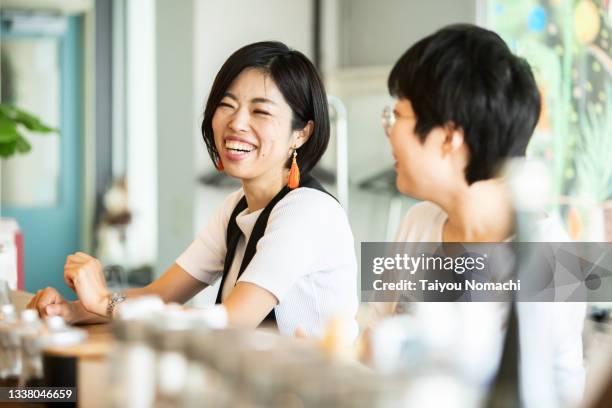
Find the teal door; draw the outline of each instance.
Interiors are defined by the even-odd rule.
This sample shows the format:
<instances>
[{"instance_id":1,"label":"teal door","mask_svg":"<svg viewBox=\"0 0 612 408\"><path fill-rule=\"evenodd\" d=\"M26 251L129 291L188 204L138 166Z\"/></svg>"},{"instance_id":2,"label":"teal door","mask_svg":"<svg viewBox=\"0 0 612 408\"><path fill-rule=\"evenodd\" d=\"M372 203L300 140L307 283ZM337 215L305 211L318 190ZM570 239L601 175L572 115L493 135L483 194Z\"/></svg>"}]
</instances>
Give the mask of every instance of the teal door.
<instances>
[{"instance_id":1,"label":"teal door","mask_svg":"<svg viewBox=\"0 0 612 408\"><path fill-rule=\"evenodd\" d=\"M1 201L0 216L17 219L24 237L24 253L25 289L33 292L47 286L58 288L65 296L74 297L63 281L63 267L67 255L80 249L82 211L81 198L82 168L82 68L82 23L80 17L38 16L34 14L3 14L1 38L2 66L2 101L13 104L40 117L44 122L60 130L60 134L25 134L33 149L29 153L0 160Z\"/></svg>"}]
</instances>

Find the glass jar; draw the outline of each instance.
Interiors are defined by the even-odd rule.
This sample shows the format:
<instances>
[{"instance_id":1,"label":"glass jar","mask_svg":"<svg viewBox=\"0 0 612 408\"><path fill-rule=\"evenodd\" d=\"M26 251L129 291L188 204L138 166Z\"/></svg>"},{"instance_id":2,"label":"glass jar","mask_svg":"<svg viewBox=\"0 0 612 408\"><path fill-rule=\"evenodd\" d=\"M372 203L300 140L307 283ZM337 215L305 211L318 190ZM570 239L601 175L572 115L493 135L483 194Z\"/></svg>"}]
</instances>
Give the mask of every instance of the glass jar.
<instances>
[{"instance_id":1,"label":"glass jar","mask_svg":"<svg viewBox=\"0 0 612 408\"><path fill-rule=\"evenodd\" d=\"M40 319L37 311L32 309L28 309L21 312L21 330L20 337L21 345L20 349L21 353L22 369L19 381L19 387L32 387L43 386L43 376L42 349L44 342L45 329Z\"/></svg>"},{"instance_id":2,"label":"glass jar","mask_svg":"<svg viewBox=\"0 0 612 408\"><path fill-rule=\"evenodd\" d=\"M21 371L21 362L19 358L19 346L17 339L16 332L18 328L18 321L14 306L11 304L6 304L1 306L1 310L2 319L0 319L0 386L17 386L19 375Z\"/></svg>"},{"instance_id":3,"label":"glass jar","mask_svg":"<svg viewBox=\"0 0 612 408\"><path fill-rule=\"evenodd\" d=\"M155 397L153 406L157 408L175 407L183 405L183 400L187 383L188 365L187 359L184 353L189 332L193 327L193 319L187 314L178 309L162 311L156 320L150 341L155 353Z\"/></svg>"},{"instance_id":4,"label":"glass jar","mask_svg":"<svg viewBox=\"0 0 612 408\"><path fill-rule=\"evenodd\" d=\"M138 408L151 407L153 403L155 392L155 353L149 342L150 333L152 329L153 322L152 318L140 317L141 318L115 319L112 325L112 331L116 340L116 344L110 358L111 378L109 386L110 399L110 406L115 408L132 407Z\"/></svg>"}]
</instances>

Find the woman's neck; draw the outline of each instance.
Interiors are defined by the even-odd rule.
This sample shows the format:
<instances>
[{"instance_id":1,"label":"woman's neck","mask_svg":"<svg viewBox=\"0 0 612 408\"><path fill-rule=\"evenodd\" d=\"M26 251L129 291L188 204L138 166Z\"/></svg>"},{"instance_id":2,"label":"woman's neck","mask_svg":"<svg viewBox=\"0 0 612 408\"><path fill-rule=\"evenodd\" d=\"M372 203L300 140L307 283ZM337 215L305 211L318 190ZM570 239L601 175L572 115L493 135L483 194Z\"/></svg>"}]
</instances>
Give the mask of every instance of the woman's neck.
<instances>
[{"instance_id":1,"label":"woman's neck","mask_svg":"<svg viewBox=\"0 0 612 408\"><path fill-rule=\"evenodd\" d=\"M257 178L245 180L247 179L242 179L242 185L245 195L248 207L249 213L253 212L266 207L271 200L276 196L287 183L288 177L288 171L283 171L285 172L269 175L262 175Z\"/></svg>"},{"instance_id":2,"label":"woman's neck","mask_svg":"<svg viewBox=\"0 0 612 408\"><path fill-rule=\"evenodd\" d=\"M513 234L513 212L509 192L506 184L500 179L490 179L468 185L466 184L450 192L445 193L438 203L448 216L442 231L442 242L502 242Z\"/></svg>"}]
</instances>

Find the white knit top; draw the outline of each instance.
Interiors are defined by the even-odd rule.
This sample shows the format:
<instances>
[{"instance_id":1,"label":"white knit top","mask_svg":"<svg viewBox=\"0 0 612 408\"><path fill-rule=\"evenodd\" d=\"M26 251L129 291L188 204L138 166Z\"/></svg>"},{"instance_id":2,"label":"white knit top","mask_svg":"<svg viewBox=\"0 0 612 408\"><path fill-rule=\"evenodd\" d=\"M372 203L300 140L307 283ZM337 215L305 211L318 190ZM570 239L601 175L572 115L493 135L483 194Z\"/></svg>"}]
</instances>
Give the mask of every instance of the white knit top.
<instances>
[{"instance_id":1,"label":"white knit top","mask_svg":"<svg viewBox=\"0 0 612 408\"><path fill-rule=\"evenodd\" d=\"M276 204L271 212L265 232L258 242L256 253L238 281L253 283L271 292L280 303L274 308L279 332L291 336L299 326L308 336L321 337L329 320L337 315L352 319L350 331L351 338L357 338L358 328L355 318L358 306L357 289L357 267L353 237L347 217L341 206L329 195L311 188L299 188L290 192ZM244 194L242 189L229 195L206 226L176 261L178 265L198 280L211 285L221 277L226 253L226 231L232 211ZM247 208L235 218L242 233L221 295L224 300L235 284L246 246L255 223L263 209L250 213Z\"/></svg>"}]
</instances>

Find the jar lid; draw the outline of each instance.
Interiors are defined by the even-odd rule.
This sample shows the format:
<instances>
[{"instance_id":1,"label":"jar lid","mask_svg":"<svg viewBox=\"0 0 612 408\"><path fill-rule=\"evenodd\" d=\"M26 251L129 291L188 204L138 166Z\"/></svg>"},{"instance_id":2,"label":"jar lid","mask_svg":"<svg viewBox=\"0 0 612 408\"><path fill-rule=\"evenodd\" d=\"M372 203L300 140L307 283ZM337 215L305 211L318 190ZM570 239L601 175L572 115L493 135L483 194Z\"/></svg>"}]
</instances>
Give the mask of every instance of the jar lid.
<instances>
[{"instance_id":1,"label":"jar lid","mask_svg":"<svg viewBox=\"0 0 612 408\"><path fill-rule=\"evenodd\" d=\"M33 309L26 309L21 311L20 317L23 323L32 323L37 322L41 319L39 319L39 315L37 311Z\"/></svg>"},{"instance_id":2,"label":"jar lid","mask_svg":"<svg viewBox=\"0 0 612 408\"><path fill-rule=\"evenodd\" d=\"M10 304L6 304L1 306L1 312L3 316L3 319L7 319L9 317L15 317L15 313L16 314L14 305Z\"/></svg>"}]
</instances>

